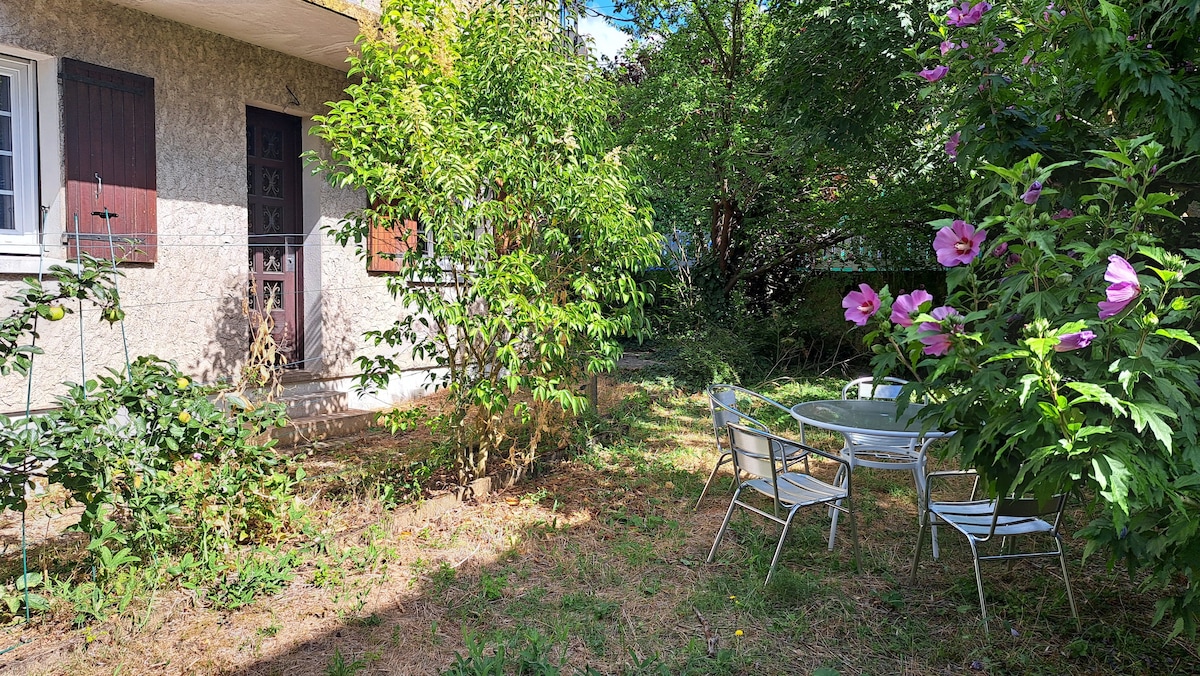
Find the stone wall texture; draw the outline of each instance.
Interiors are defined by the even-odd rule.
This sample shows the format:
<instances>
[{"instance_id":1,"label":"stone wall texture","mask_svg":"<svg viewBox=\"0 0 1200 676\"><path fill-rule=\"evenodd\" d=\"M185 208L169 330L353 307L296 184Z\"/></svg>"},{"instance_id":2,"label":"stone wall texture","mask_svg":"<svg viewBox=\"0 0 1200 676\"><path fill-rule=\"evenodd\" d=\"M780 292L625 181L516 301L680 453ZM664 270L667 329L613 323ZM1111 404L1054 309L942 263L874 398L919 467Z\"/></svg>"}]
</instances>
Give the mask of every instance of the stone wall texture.
<instances>
[{"instance_id":1,"label":"stone wall texture","mask_svg":"<svg viewBox=\"0 0 1200 676\"><path fill-rule=\"evenodd\" d=\"M233 377L244 363L248 339L247 321L242 311L247 278L247 227L245 187L246 108L253 105L302 117L307 131L311 116L323 111L325 102L341 98L345 73L99 0L24 0L0 3L0 53L11 47L57 58L67 57L151 77L155 80L158 213L158 260L152 267L127 267L119 283L126 313L124 329L130 355L153 354L172 361L204 382ZM353 357L370 352L361 334L404 311L388 296L382 279L368 275L354 251L337 245L323 230L363 204L362 195L331 187L318 176L306 177L304 274L307 380L333 382L354 374ZM84 308L81 327L76 314L52 325L42 321L39 344L46 353L35 357L32 407L50 406L64 381L80 381L82 369L88 377L106 368L123 368L125 355L120 327L101 322L96 311ZM24 410L26 403L26 380L12 376L0 379L0 412ZM57 221L48 223L49 257L64 257L58 236L66 220L60 203ZM0 276L0 296L10 296L20 283L17 276ZM61 186L42 186L42 204L63 200ZM305 134L305 147L321 151L318 139Z\"/></svg>"}]
</instances>

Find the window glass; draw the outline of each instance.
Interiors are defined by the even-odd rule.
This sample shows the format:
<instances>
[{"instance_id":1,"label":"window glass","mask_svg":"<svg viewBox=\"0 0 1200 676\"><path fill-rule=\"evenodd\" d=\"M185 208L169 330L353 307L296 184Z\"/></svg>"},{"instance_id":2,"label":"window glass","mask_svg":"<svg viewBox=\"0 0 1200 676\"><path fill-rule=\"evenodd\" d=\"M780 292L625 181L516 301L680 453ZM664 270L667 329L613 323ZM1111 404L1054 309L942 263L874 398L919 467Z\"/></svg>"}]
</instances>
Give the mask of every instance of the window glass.
<instances>
[{"instance_id":1,"label":"window glass","mask_svg":"<svg viewBox=\"0 0 1200 676\"><path fill-rule=\"evenodd\" d=\"M11 114L6 114L0 110L0 152L10 152L13 150L12 125L12 119Z\"/></svg>"},{"instance_id":2,"label":"window glass","mask_svg":"<svg viewBox=\"0 0 1200 676\"><path fill-rule=\"evenodd\" d=\"M36 184L36 111L33 62L0 55L0 247L26 244L28 238L36 237L38 216ZM11 252L1 247L0 253Z\"/></svg>"},{"instance_id":3,"label":"window glass","mask_svg":"<svg viewBox=\"0 0 1200 676\"><path fill-rule=\"evenodd\" d=\"M0 230L15 231L15 196L13 175L12 116L12 77L0 74Z\"/></svg>"},{"instance_id":4,"label":"window glass","mask_svg":"<svg viewBox=\"0 0 1200 676\"><path fill-rule=\"evenodd\" d=\"M0 194L12 194L14 190L13 169L13 158L11 154L6 156L0 155Z\"/></svg>"}]
</instances>

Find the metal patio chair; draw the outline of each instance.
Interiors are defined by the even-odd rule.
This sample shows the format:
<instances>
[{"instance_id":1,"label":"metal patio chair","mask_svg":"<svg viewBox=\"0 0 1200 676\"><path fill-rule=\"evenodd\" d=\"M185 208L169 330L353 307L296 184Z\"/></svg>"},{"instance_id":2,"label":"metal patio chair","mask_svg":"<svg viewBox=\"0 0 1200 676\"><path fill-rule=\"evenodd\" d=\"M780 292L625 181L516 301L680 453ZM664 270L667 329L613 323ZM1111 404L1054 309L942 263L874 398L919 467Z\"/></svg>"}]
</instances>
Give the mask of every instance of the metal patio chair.
<instances>
[{"instance_id":1,"label":"metal patio chair","mask_svg":"<svg viewBox=\"0 0 1200 676\"><path fill-rule=\"evenodd\" d=\"M1079 617L1068 574L1060 526L1069 492L1060 493L1043 500L1030 496L1010 496L994 499L971 499L966 501L932 501L931 496L933 479L955 476L974 476L974 470L955 470L929 473L927 485L929 489L921 509L921 524L910 574L910 585L915 583L926 529L939 524L947 525L966 537L971 550L985 636L988 632L988 617L980 561L1006 560L1010 563L1021 559L1055 557L1059 560L1071 612L1079 629ZM1048 536L1053 543L1053 549L1030 552L1015 551L1016 538L1041 534ZM1001 539L1000 554L981 555L979 546L997 539ZM978 483L977 477L971 494L974 498ZM1053 516L1052 521L1041 518Z\"/></svg>"},{"instance_id":2,"label":"metal patio chair","mask_svg":"<svg viewBox=\"0 0 1200 676\"><path fill-rule=\"evenodd\" d=\"M773 434L734 423L727 426L732 460L739 482L707 559L711 563L726 532L735 508L739 506L782 525L782 531L764 584L769 584L794 517L801 508L814 505L829 505L849 515L856 570L861 570L858 539L849 475L844 486L833 486L808 474L807 463L803 472L792 469L796 459L816 455L844 465L846 460L837 456ZM773 511L765 511L743 500L745 491L751 491L772 499Z\"/></svg>"},{"instance_id":3,"label":"metal patio chair","mask_svg":"<svg viewBox=\"0 0 1200 676\"><path fill-rule=\"evenodd\" d=\"M855 379L846 384L841 391L842 400L850 399L853 392L854 398L863 399L894 400L898 398L901 390L909 381L893 377L884 377L877 379L870 376Z\"/></svg>"},{"instance_id":4,"label":"metal patio chair","mask_svg":"<svg viewBox=\"0 0 1200 676\"><path fill-rule=\"evenodd\" d=\"M731 452L726 444L728 437L725 427L730 423L736 423L770 433L769 426L748 414L746 410L751 406L766 406L785 413L791 421L791 413L789 408L761 394L739 386L724 384L715 384L708 387L707 391L712 419L715 444L719 457L704 485L695 507L697 509L723 465L732 461Z\"/></svg>"}]
</instances>

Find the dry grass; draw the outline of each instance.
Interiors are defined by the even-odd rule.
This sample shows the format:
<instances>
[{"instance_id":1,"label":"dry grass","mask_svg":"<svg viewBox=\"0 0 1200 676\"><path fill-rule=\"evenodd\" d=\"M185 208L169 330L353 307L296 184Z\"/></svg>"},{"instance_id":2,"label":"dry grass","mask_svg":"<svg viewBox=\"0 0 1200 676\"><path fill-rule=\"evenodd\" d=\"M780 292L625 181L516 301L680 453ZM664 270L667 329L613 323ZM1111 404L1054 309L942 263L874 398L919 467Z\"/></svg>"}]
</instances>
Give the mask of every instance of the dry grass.
<instances>
[{"instance_id":1,"label":"dry grass","mask_svg":"<svg viewBox=\"0 0 1200 676\"><path fill-rule=\"evenodd\" d=\"M1094 561L1072 566L1085 631L1077 634L1052 565L989 568L987 586L996 622L990 642L982 636L966 547L946 533L941 561L923 563L916 586L906 584L917 524L911 484L901 473L859 471L864 571L854 572L845 537L831 554L823 545L827 519L818 509L802 514L770 589L761 585L778 531L759 520L737 517L714 565L703 563L728 501L728 476L696 512L691 507L712 462L711 432L704 400L649 385L607 382L603 388L605 421L587 435L591 446L546 474L423 523L411 520L404 509L387 511L374 491L355 488L358 468L419 457L429 439L374 434L315 450L304 465L324 478L309 483L306 496L324 542L309 542L295 580L284 592L237 611L215 611L186 591L165 589L135 602L119 619L73 629L69 612L56 612L27 628L9 629L4 645L27 642L0 656L0 674L331 674L335 652L361 665L360 674L438 674L468 649L465 636L518 651L540 641L539 660L569 665L566 674L589 665L601 673L638 673L638 665L652 664L669 674L812 673L823 666L847 674L1196 673L1198 661L1192 646L1165 638L1164 627L1149 628L1154 598ZM719 652L709 657L706 634L717 638Z\"/></svg>"}]
</instances>

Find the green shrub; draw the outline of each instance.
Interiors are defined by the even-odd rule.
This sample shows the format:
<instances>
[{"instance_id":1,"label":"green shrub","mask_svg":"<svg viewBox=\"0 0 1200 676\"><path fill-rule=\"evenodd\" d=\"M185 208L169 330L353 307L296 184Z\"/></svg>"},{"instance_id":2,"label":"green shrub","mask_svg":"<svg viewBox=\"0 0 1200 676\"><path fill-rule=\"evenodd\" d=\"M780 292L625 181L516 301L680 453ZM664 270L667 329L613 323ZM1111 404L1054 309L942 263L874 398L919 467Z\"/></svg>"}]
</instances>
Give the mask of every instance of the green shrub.
<instances>
[{"instance_id":1,"label":"green shrub","mask_svg":"<svg viewBox=\"0 0 1200 676\"><path fill-rule=\"evenodd\" d=\"M267 430L285 423L282 405L270 404L256 406L238 396L223 396L214 388L198 386L173 365L152 356L138 357L126 373L113 371L81 384L71 384L66 394L58 398L59 410L36 418L19 433L22 448L9 450L47 465L48 481L66 488L71 500L85 507L76 529L90 534L93 546L112 538L136 554L167 552L191 546L223 548L276 534L293 511L291 493L295 480L272 448L274 441L267 439ZM24 509L24 493L12 487L3 497L4 507Z\"/></svg>"},{"instance_id":2,"label":"green shrub","mask_svg":"<svg viewBox=\"0 0 1200 676\"><path fill-rule=\"evenodd\" d=\"M726 329L713 327L706 329L689 331L679 336L668 338L656 352L655 357L659 364L647 370L648 375L668 378L677 387L690 391L698 391L713 383L741 383L744 376L759 371L754 354L746 341Z\"/></svg>"}]
</instances>

